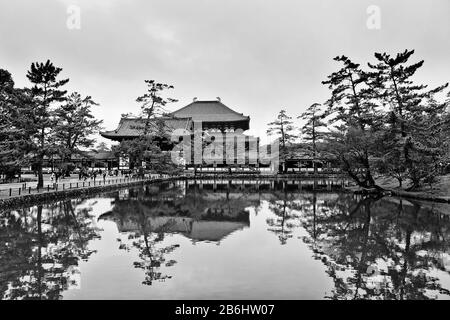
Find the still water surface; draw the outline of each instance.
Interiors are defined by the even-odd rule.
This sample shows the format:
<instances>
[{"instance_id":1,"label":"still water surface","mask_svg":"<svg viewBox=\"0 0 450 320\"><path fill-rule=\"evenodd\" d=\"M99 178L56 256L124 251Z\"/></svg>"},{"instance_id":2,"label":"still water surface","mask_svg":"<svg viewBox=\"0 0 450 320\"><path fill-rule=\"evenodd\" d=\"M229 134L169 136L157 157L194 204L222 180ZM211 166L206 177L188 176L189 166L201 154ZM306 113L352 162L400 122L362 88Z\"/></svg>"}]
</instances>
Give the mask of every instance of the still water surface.
<instances>
[{"instance_id":1,"label":"still water surface","mask_svg":"<svg viewBox=\"0 0 450 320\"><path fill-rule=\"evenodd\" d=\"M388 197L377 199L341 193L338 184L320 180L315 187L308 181L271 182L211 181L181 181L130 189L124 189L88 199L69 200L12 211L0 212L0 298L6 299L301 299L450 299L450 211L448 205L427 203Z\"/></svg>"}]
</instances>

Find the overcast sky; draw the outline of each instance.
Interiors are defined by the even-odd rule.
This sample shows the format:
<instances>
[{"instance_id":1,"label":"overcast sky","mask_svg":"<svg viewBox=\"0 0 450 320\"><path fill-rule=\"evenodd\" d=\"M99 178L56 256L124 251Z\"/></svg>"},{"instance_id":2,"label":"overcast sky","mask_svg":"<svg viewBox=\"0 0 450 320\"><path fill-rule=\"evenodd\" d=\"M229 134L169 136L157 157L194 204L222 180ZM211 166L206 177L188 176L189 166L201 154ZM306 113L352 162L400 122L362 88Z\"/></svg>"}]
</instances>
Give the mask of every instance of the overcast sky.
<instances>
[{"instance_id":1,"label":"overcast sky","mask_svg":"<svg viewBox=\"0 0 450 320\"><path fill-rule=\"evenodd\" d=\"M435 86L450 81L450 0L444 0L307 0L121 0L16 0L12 1L0 0L0 68L10 70L18 87L29 85L25 76L31 62L49 59L64 69L62 75L71 79L66 89L90 95L101 105L94 110L95 115L104 120L104 127L108 130L115 129L122 113L133 112L138 114L139 106L134 100L145 91L144 79L153 79L176 86L170 95L181 101L168 109L174 110L191 102L193 97L206 100L218 97L228 106L251 117L249 134L264 136L267 123L273 119L282 107L295 117L314 102L324 102L330 93L320 82L338 67L332 59L335 55L345 54L357 62L373 61L373 53L377 51L395 53L407 49L416 49L415 60L425 59L424 66L416 79ZM367 28L367 7L377 5L381 11L381 26L380 30ZM69 5L77 5L81 10L81 29L71 29L67 27Z\"/></svg>"}]
</instances>

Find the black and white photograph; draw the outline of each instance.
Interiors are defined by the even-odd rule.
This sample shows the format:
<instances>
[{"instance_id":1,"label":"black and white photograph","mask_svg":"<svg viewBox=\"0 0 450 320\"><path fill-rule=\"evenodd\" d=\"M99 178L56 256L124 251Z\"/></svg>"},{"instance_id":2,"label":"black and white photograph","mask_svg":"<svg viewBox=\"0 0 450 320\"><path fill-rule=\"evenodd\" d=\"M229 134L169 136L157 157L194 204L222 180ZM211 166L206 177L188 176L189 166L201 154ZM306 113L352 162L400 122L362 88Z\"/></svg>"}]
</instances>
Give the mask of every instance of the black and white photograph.
<instances>
[{"instance_id":1,"label":"black and white photograph","mask_svg":"<svg viewBox=\"0 0 450 320\"><path fill-rule=\"evenodd\" d=\"M144 300L163 311L161 319L228 318L271 318L283 311L282 301L379 300L450 300L450 0L169 0L0 0L0 300Z\"/></svg>"}]
</instances>

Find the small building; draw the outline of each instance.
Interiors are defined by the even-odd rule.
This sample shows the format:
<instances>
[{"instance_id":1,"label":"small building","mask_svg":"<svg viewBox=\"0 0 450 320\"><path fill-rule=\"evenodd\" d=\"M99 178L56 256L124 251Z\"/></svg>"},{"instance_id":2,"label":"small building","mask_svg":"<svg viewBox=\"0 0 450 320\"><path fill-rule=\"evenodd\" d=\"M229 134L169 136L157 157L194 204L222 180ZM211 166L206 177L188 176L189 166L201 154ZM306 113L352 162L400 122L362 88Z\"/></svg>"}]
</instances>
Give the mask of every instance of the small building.
<instances>
[{"instance_id":1,"label":"small building","mask_svg":"<svg viewBox=\"0 0 450 320\"><path fill-rule=\"evenodd\" d=\"M341 172L339 163L335 157L329 154L325 155L318 152L315 158L312 154L311 146L306 143L299 144L290 146L286 153L286 155L280 159L280 165L279 172L295 174L311 174L315 172L318 174L336 174Z\"/></svg>"},{"instance_id":2,"label":"small building","mask_svg":"<svg viewBox=\"0 0 450 320\"><path fill-rule=\"evenodd\" d=\"M64 159L60 156L56 154L50 157L46 156L44 158L43 165L43 169L44 173L49 173L60 170L63 167L69 165L74 168L79 168L102 169L111 170L117 168L119 164L119 159L115 156L113 152L109 151L87 151L74 154L68 159ZM27 168L22 168L22 172L31 172L35 171L33 165Z\"/></svg>"}]
</instances>

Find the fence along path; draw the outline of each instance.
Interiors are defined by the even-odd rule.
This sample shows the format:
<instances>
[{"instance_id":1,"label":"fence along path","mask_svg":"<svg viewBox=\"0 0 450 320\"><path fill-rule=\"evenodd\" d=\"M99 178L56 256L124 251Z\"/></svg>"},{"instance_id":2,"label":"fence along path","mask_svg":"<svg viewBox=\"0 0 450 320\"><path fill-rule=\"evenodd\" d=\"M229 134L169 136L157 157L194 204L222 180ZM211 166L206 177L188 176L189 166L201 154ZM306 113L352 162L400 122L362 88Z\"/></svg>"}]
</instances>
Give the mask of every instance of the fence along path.
<instances>
[{"instance_id":1,"label":"fence along path","mask_svg":"<svg viewBox=\"0 0 450 320\"><path fill-rule=\"evenodd\" d=\"M131 177L107 177L104 179L101 177L97 179L78 180L70 179L56 183L52 183L51 181L44 181L44 188L37 188L37 183L35 182L13 183L0 185L0 198L4 198L15 197L24 195L60 191L65 190L95 187L99 186L118 185L125 183L132 182L147 181L159 178L165 178L170 177L167 175L151 174L143 178Z\"/></svg>"}]
</instances>

